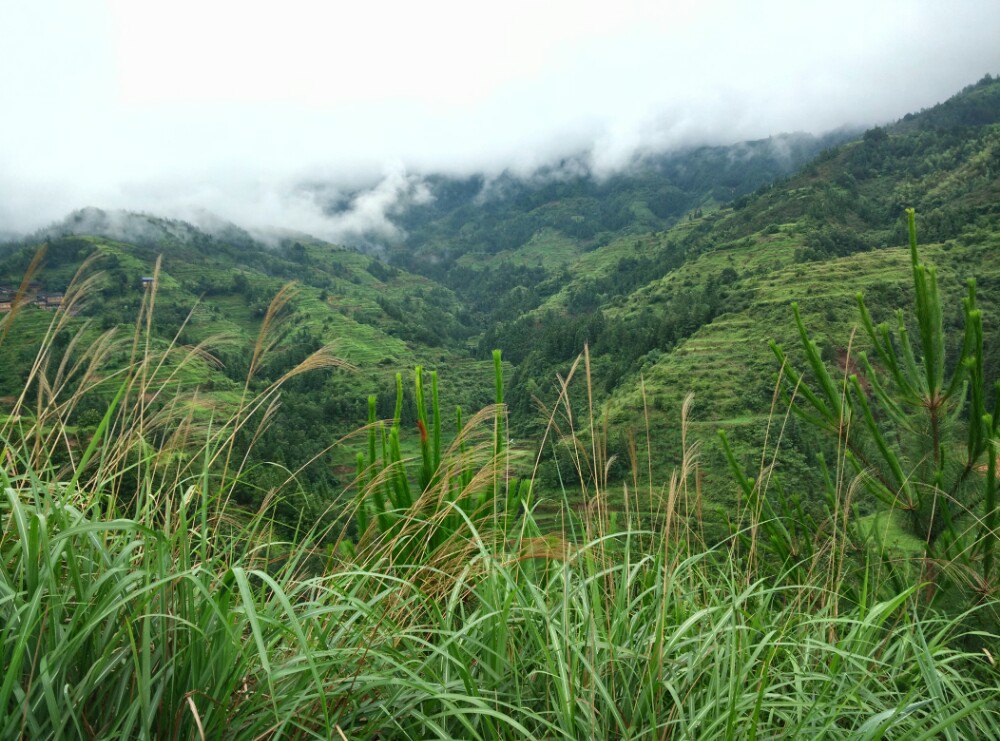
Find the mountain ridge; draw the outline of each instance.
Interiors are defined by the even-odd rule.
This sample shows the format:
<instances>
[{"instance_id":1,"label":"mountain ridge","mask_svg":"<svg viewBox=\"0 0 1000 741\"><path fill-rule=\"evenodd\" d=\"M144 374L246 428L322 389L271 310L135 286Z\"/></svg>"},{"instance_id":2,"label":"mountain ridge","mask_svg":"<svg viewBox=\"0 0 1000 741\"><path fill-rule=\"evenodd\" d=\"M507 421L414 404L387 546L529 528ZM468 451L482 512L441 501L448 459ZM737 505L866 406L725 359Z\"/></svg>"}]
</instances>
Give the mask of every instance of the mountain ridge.
<instances>
[{"instance_id":1,"label":"mountain ridge","mask_svg":"<svg viewBox=\"0 0 1000 741\"><path fill-rule=\"evenodd\" d=\"M752 433L770 407L773 367L766 341L788 341L788 302L798 297L809 325L818 328L830 359L840 357L850 334L854 291L874 292L873 309L884 313L906 304L900 247L902 206L917 207L922 243L947 277L969 269L980 281L987 315L996 310L1000 271L993 258L1000 219L1000 82L986 77L938 106L826 148L817 140L796 138L806 162L778 178L768 144L748 143L743 160L724 147L672 155L667 169L685 167L694 187L663 220L634 198L678 186L662 174L582 186L578 179L505 194L501 203L476 204L474 189L483 183L442 180L436 186L456 192L403 222L408 236L389 251L389 262L305 235L283 235L268 243L242 228L218 220L207 229L157 216L84 209L36 235L48 245L47 265L38 278L43 289L60 291L87 254L98 254L103 276L77 319L105 329L127 324L142 299L140 279L163 256L158 330L164 342L183 323L182 343L196 342L218 333L235 338L235 346L219 350L220 369L204 368L191 381L223 399L245 372L246 356L270 298L291 280L299 284L275 362L266 373L278 374L311 351L330 343L359 370L290 383L284 402L287 430L274 430L270 446L293 468L367 418L365 396L374 394L380 414L389 414L395 398L395 372L417 365L442 369L442 391L466 409L489 403L490 350L500 347L510 369L508 397L516 436L530 441L541 422L534 404L553 402L556 373L564 373L587 342L596 403L611 424L609 447L619 457L613 476L626 475L628 428L643 429L645 413L661 444L653 464L663 472L678 461L680 405L689 390L696 394L689 421L722 511L728 495L725 467L710 439L719 424ZM37 247L30 240L8 245L0 260L0 283L17 283ZM310 482L321 498L335 495L350 457L342 450ZM31 333L0 365L0 377L8 393L15 388L30 349ZM792 427L785 467L807 476L809 442ZM512 246L480 239L526 214L531 216L507 236ZM729 176L746 192L722 204L715 198ZM577 206L604 198L611 204L605 211L574 213ZM734 442L744 456L762 443L755 433ZM544 488L559 485L551 460L539 472ZM615 230L601 228L618 218L626 200L631 216ZM42 312L25 311L24 321L40 328ZM732 171L712 169L721 157L736 162ZM435 230L449 237L444 246L432 239ZM418 250L405 243L431 235Z\"/></svg>"}]
</instances>

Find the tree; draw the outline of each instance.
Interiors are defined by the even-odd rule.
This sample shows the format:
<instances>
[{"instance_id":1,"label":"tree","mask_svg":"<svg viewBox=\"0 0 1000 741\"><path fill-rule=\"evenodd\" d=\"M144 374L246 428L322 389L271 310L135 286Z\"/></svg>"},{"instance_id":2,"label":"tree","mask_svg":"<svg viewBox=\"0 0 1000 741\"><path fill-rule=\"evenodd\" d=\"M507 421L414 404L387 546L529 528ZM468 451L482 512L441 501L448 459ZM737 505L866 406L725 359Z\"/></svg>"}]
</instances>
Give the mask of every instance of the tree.
<instances>
[{"instance_id":1,"label":"tree","mask_svg":"<svg viewBox=\"0 0 1000 741\"><path fill-rule=\"evenodd\" d=\"M997 589L994 553L998 537L997 479L998 393L992 411L987 411L982 316L976 305L975 282L970 278L963 306L964 326L957 352L949 362L949 347L935 269L921 262L917 250L914 210L906 209L915 297L915 322L909 327L904 312L898 311L895 329L884 323L875 325L860 293L857 297L861 326L874 351L872 358L861 352L859 371L837 380L824 363L818 344L810 338L795 304L793 310L811 379L795 369L781 347L771 343L788 390L795 399L793 409L807 422L835 440L843 453L842 463L854 471L860 484L886 507L903 512L906 531L921 542L922 577L955 591L983 596Z\"/></svg>"}]
</instances>

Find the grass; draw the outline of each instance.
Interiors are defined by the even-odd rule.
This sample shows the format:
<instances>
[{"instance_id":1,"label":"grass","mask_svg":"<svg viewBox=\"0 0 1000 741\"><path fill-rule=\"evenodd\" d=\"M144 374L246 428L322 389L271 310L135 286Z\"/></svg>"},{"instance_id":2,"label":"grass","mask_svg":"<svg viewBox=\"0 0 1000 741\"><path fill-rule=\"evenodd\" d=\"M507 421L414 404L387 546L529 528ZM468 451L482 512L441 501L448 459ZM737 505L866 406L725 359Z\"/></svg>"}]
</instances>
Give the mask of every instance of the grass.
<instances>
[{"instance_id":1,"label":"grass","mask_svg":"<svg viewBox=\"0 0 1000 741\"><path fill-rule=\"evenodd\" d=\"M404 441L399 454L374 450L347 493L353 502L371 502L389 485L413 493L384 509L394 527L345 528L342 502L318 509L291 479L270 491L260 509L243 511L234 498L247 457L235 444L238 429L254 440L271 417L285 379L337 363L325 348L262 390L249 383L272 344L286 291L266 312L245 387L232 410L205 417L189 413L197 397L157 395L171 375L209 353L207 345L190 348L147 341L151 302L144 303L133 334L97 346L57 348L45 337L22 395L0 429L0 662L0 737L345 738L1000 738L996 630L972 630L976 618L998 608L993 600L956 615L927 607L919 582L897 584L879 557L865 559L859 572L826 568L847 553L847 537L834 538L840 549L791 566L750 555L739 537L708 548L699 516L698 447L688 436L687 407L676 426L682 440L680 468L665 478L651 475L646 459L659 443L654 430L636 450L618 513L609 506L607 439L593 407L588 355L566 377L545 438L564 445L579 491L562 490L563 501L543 521L533 497L511 496L503 405L490 406L438 446ZM110 386L112 399L92 435L77 440L65 420L93 389ZM281 503L301 503L298 522L279 522L274 515ZM583 385L584 409L571 406L570 385ZM72 297L66 311L52 314L53 329L72 319ZM436 430L437 404L420 418ZM749 511L744 533L760 526ZM124 347L128 363L110 368ZM824 532L847 527L835 517Z\"/></svg>"},{"instance_id":2,"label":"grass","mask_svg":"<svg viewBox=\"0 0 1000 741\"><path fill-rule=\"evenodd\" d=\"M4 736L336 737L339 731L349 738L641 737L848 736L997 737L996 693L983 657L957 648L958 620L911 611L913 590L839 614L818 588L752 581L711 553L675 561L662 550L644 553L638 532L610 535L623 549L619 563L602 563L605 539L584 544L567 557L517 561L477 539L467 564L420 583L381 563L309 568L309 540L294 545L266 541L268 530L258 518L225 538L204 536L181 512L172 529L148 530L127 517L95 522L68 508L8 499L7 515L17 522L3 555L18 564L5 579ZM190 514L218 526L203 497ZM74 559L76 573L67 573L66 558Z\"/></svg>"}]
</instances>

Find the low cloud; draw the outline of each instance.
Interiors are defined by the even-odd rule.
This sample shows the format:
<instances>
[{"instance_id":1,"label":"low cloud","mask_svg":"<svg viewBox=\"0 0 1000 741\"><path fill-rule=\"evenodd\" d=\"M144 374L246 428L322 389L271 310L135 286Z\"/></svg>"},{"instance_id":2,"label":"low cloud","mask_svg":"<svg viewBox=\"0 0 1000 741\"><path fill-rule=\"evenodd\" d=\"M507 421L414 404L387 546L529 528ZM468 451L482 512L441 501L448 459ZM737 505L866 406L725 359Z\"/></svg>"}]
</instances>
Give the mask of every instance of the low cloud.
<instances>
[{"instance_id":1,"label":"low cloud","mask_svg":"<svg viewBox=\"0 0 1000 741\"><path fill-rule=\"evenodd\" d=\"M325 236L335 241L352 238L356 239L368 236L388 240L398 240L404 235L392 220L392 216L397 216L411 206L425 205L433 200L431 190L420 176L407 173L402 165L397 165L382 178L376 185L349 198L345 207L335 209L326 218Z\"/></svg>"},{"instance_id":2,"label":"low cloud","mask_svg":"<svg viewBox=\"0 0 1000 741\"><path fill-rule=\"evenodd\" d=\"M411 8L383 0L360 4L220 0L209 8L193 0L153 3L42 0L0 6L0 44L6 56L0 77L0 233L29 232L84 206L136 210L196 220L210 213L252 229L287 227L336 241L400 240L397 217L403 209L431 198L424 176L434 173L484 177L484 198L502 186L501 172L524 177L607 176L652 153L700 144L727 144L792 131L822 132L837 128L885 122L940 101L989 72L1000 73L1000 5L993 0L889 0L879 4L850 0L836 5L793 2L740 3L717 0L672 3L511 0L503 5L429 1Z\"/></svg>"}]
</instances>

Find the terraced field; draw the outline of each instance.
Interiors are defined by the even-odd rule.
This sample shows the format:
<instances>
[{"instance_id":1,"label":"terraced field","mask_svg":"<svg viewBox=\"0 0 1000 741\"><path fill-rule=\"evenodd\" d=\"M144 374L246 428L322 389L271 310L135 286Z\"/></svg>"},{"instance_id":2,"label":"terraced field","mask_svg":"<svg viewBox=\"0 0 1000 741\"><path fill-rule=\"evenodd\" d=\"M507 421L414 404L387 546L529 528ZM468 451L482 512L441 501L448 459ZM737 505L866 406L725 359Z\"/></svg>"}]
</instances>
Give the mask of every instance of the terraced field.
<instances>
[{"instance_id":1,"label":"terraced field","mask_svg":"<svg viewBox=\"0 0 1000 741\"><path fill-rule=\"evenodd\" d=\"M723 428L753 470L770 423L772 443L786 416L786 407L780 402L772 408L778 365L768 346L772 339L784 347L794 361L800 359L797 333L791 320L791 302L798 302L805 325L833 363L842 363L849 347L853 356L867 348L867 341L859 329L855 295L860 292L867 297L876 321L890 319L894 310L911 306L909 248L895 247L824 262L788 265L762 278L746 277L737 286L751 297L746 310L723 314L641 371L653 440L655 479L664 480L679 459L679 423L682 403L688 394L695 396L690 418L690 437L701 444L706 473L706 488L721 508L736 494L723 462L715 431ZM951 300L952 317L960 310L966 276L975 276L980 285L979 298L986 317L987 345L1000 345L1000 234L968 245L953 243L922 246L923 258L938 267L941 289ZM644 430L642 393L638 375L622 383L607 403L610 423ZM801 476L810 448L807 441L786 442L778 458L786 469L800 475L798 486L808 486L809 479ZM728 249L700 257L700 265L727 263ZM685 279L681 271L647 291L669 290L664 284ZM774 249L773 242L762 246L763 255Z\"/></svg>"}]
</instances>

